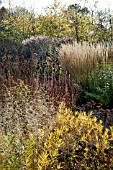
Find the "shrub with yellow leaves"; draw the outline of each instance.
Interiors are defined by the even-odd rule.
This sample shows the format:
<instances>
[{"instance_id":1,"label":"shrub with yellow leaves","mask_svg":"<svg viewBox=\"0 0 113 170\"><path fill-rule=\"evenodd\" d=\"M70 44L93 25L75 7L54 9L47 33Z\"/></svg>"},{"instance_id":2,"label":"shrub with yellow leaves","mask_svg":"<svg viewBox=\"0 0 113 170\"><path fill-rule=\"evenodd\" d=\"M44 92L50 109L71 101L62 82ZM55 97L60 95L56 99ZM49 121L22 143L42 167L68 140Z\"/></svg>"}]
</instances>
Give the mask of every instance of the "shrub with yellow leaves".
<instances>
[{"instance_id":1,"label":"shrub with yellow leaves","mask_svg":"<svg viewBox=\"0 0 113 170\"><path fill-rule=\"evenodd\" d=\"M10 169L24 169L24 168L32 170L32 169L41 170L50 170L50 169L54 170L59 169L66 170L75 169L79 170L84 169L113 169L113 149L112 145L113 141L113 126L106 130L103 126L101 121L98 123L96 118L91 118L91 112L87 115L84 111L80 113L78 112L73 113L70 109L65 108L65 105L62 103L59 108L58 113L53 119L49 127L45 127L37 131L37 135L30 134L27 138L23 138L20 140L16 138L11 139L16 142L19 141L19 146L21 143L21 148L14 146L13 142L8 143L8 141L2 136L2 140L1 146L3 147L2 152L0 157L2 162L1 165L2 169L5 169L6 166ZM17 168L12 159L16 156L15 161L20 161ZM21 158L19 155L22 154Z\"/></svg>"}]
</instances>

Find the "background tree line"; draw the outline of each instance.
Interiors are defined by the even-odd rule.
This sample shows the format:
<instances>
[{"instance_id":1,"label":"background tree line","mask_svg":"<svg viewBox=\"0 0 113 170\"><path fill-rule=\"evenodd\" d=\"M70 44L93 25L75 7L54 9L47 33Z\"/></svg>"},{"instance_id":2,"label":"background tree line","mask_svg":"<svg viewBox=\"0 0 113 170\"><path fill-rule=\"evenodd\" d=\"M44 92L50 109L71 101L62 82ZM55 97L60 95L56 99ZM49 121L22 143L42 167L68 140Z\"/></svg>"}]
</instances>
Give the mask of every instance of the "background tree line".
<instances>
[{"instance_id":1,"label":"background tree line","mask_svg":"<svg viewBox=\"0 0 113 170\"><path fill-rule=\"evenodd\" d=\"M71 37L76 38L77 42L82 41L96 42L107 41L111 41L113 37L113 31L112 27L113 23L112 24L113 17L112 13L108 10L100 10L96 9L96 11L91 10L86 7L82 7L78 4L74 4L67 6L69 7L61 6L60 2L54 1L53 5L46 8L45 9L45 13L43 14L37 15L32 11L29 12L28 10L22 7L16 7L9 11L9 10L3 7L0 10L0 38L1 40L6 39L14 40L20 42L24 39L28 38L32 36L40 36L59 37L57 38L64 37Z\"/></svg>"}]
</instances>

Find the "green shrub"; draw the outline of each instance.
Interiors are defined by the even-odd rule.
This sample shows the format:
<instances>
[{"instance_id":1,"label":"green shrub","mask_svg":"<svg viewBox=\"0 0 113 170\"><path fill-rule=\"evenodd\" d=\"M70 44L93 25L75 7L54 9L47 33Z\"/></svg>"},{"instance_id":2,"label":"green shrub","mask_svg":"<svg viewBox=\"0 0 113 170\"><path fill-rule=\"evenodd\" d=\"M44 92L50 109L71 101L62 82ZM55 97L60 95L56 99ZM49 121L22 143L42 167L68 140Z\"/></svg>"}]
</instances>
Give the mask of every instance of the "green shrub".
<instances>
[{"instance_id":1,"label":"green shrub","mask_svg":"<svg viewBox=\"0 0 113 170\"><path fill-rule=\"evenodd\" d=\"M88 91L86 92L85 93L87 99L92 99L97 101L103 104L105 104L105 105L110 103L113 98L113 66L110 64L106 64L108 65L103 65L94 72L93 71L90 75L89 73L88 82Z\"/></svg>"},{"instance_id":2,"label":"green shrub","mask_svg":"<svg viewBox=\"0 0 113 170\"><path fill-rule=\"evenodd\" d=\"M1 39L0 40L0 58L2 59L7 57L8 58L12 58L13 56L15 59L18 54L18 52L21 46L21 45L22 44L17 41L5 38Z\"/></svg>"}]
</instances>

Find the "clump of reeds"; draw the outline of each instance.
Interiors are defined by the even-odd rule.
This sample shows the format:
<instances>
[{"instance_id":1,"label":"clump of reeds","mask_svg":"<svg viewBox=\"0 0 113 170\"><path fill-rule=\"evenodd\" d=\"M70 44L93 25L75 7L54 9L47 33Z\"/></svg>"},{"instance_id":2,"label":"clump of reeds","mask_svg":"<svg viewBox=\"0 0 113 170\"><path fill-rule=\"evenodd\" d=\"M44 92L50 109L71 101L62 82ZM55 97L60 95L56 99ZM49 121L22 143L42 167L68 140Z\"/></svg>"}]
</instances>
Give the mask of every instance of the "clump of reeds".
<instances>
[{"instance_id":1,"label":"clump of reeds","mask_svg":"<svg viewBox=\"0 0 113 170\"><path fill-rule=\"evenodd\" d=\"M2 86L11 87L12 85L11 81L8 80L11 78L16 82L18 81L18 79L22 80L26 84L32 87L33 89L36 88L39 90L42 89L48 94L50 101L52 100L52 101L55 105L59 105L59 101L60 102L63 100L61 99L66 100L69 105L75 105L75 101L73 100L74 96L73 88L71 88L70 80L70 76L65 74L66 75L63 74L62 69L58 63L53 63L50 59L50 57L47 58L46 66L44 68L39 61L36 53L33 53L31 57L27 59L22 56L18 57L14 59L8 58L10 59L5 59L1 62L0 63L0 75L1 73L0 82L0 94L1 92ZM71 103L69 102L70 100L71 102Z\"/></svg>"},{"instance_id":2,"label":"clump of reeds","mask_svg":"<svg viewBox=\"0 0 113 170\"><path fill-rule=\"evenodd\" d=\"M79 43L75 42L72 44L62 44L60 49L58 50L59 52L59 59L63 68L70 73L72 79L78 83L86 84L87 80L88 74L95 70L95 69L103 64L107 63L109 59L108 54L109 48L107 45L99 44L89 44L85 42L83 43Z\"/></svg>"}]
</instances>

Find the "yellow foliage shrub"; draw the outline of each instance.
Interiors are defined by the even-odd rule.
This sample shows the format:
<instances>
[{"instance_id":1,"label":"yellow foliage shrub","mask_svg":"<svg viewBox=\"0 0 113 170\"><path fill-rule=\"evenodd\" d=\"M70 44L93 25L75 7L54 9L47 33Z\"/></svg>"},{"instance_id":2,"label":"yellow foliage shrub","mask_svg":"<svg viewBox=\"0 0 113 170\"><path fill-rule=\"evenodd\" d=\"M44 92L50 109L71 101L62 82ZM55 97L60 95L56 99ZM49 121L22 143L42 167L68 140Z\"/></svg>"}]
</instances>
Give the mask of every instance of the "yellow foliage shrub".
<instances>
[{"instance_id":1,"label":"yellow foliage shrub","mask_svg":"<svg viewBox=\"0 0 113 170\"><path fill-rule=\"evenodd\" d=\"M50 126L45 128L37 130L37 136L30 134L27 139L23 137L19 139L19 137L12 138L10 137L11 141L7 138L2 136L1 139L2 153L0 154L1 164L1 168L5 170L6 168L13 169L46 170L54 170L59 169L66 170L75 169L79 170L84 169L113 169L113 149L112 145L113 141L113 128L107 129L103 128L102 122L97 122L96 118L91 118L91 114L87 115L87 114L83 112L79 113L77 112L73 113L70 109L65 108L64 104L61 104L57 115L51 122Z\"/></svg>"}]
</instances>

